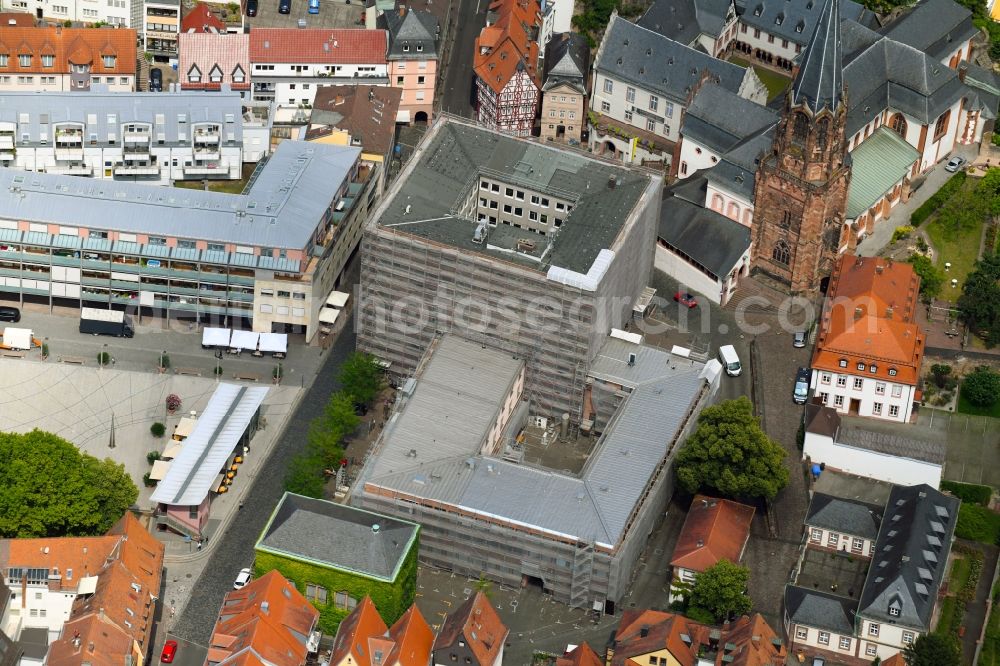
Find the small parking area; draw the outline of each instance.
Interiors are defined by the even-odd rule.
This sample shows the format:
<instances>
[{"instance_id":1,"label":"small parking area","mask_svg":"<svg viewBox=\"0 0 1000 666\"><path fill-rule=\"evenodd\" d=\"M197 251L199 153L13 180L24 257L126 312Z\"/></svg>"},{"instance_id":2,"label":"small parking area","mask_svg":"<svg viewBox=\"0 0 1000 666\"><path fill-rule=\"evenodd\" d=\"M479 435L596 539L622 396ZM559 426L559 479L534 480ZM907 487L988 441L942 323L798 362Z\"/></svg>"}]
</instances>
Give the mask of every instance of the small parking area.
<instances>
[{"instance_id":1,"label":"small parking area","mask_svg":"<svg viewBox=\"0 0 1000 666\"><path fill-rule=\"evenodd\" d=\"M356 0L320 0L320 10L318 14L308 14L308 0L291 0L291 12L287 14L278 13L278 0L258 0L258 14L254 17L246 17L246 24L252 27L296 28L300 19L305 21L308 28L364 28L364 3Z\"/></svg>"}]
</instances>

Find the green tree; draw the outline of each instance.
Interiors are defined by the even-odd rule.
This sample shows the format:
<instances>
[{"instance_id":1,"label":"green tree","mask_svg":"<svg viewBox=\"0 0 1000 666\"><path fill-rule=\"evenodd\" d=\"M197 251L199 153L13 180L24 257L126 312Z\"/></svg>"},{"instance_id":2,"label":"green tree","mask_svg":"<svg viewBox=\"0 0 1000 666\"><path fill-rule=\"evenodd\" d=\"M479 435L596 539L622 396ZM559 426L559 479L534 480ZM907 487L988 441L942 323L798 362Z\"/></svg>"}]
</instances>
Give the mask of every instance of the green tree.
<instances>
[{"instance_id":1,"label":"green tree","mask_svg":"<svg viewBox=\"0 0 1000 666\"><path fill-rule=\"evenodd\" d=\"M963 292L958 301L962 319L971 329L984 337L987 346L991 347L1000 342L1000 253L985 256L976 262L974 270L967 276L963 288Z\"/></svg>"},{"instance_id":2,"label":"green tree","mask_svg":"<svg viewBox=\"0 0 1000 666\"><path fill-rule=\"evenodd\" d=\"M690 596L688 613L708 613L716 624L735 617L748 613L752 606L752 601L746 592L750 574L749 569L724 559L697 575Z\"/></svg>"},{"instance_id":3,"label":"green tree","mask_svg":"<svg viewBox=\"0 0 1000 666\"><path fill-rule=\"evenodd\" d=\"M325 480L323 461L321 454L309 445L306 450L291 459L285 480L285 490L290 492L317 499L322 498Z\"/></svg>"},{"instance_id":4,"label":"green tree","mask_svg":"<svg viewBox=\"0 0 1000 666\"><path fill-rule=\"evenodd\" d=\"M138 498L138 489L121 465L109 460L101 460L81 452L69 442L51 433L35 430L26 434L0 433L0 537L42 537L96 535L104 534Z\"/></svg>"},{"instance_id":5,"label":"green tree","mask_svg":"<svg viewBox=\"0 0 1000 666\"><path fill-rule=\"evenodd\" d=\"M920 636L904 650L903 656L907 666L959 666L961 660L958 643L953 637L934 633Z\"/></svg>"},{"instance_id":6,"label":"green tree","mask_svg":"<svg viewBox=\"0 0 1000 666\"><path fill-rule=\"evenodd\" d=\"M924 302L929 303L939 294L944 282L944 276L940 271L927 256L919 254L912 254L907 261L913 266L914 272L921 278L920 289L920 294Z\"/></svg>"},{"instance_id":7,"label":"green tree","mask_svg":"<svg viewBox=\"0 0 1000 666\"><path fill-rule=\"evenodd\" d=\"M729 497L747 499L765 498L772 499L789 481L789 471L781 464L786 454L782 447L767 436L752 412L752 406L746 395L705 408L699 416L697 428L678 455L675 466L678 482L686 492L693 494L703 490L710 490Z\"/></svg>"},{"instance_id":8,"label":"green tree","mask_svg":"<svg viewBox=\"0 0 1000 666\"><path fill-rule=\"evenodd\" d=\"M952 368L949 364L933 364L931 367L931 375L936 386L943 388L951 376Z\"/></svg>"},{"instance_id":9,"label":"green tree","mask_svg":"<svg viewBox=\"0 0 1000 666\"><path fill-rule=\"evenodd\" d=\"M986 366L979 366L971 374L967 375L963 381L961 389L961 395L972 404L979 407L991 407L1000 397L1000 375Z\"/></svg>"},{"instance_id":10,"label":"green tree","mask_svg":"<svg viewBox=\"0 0 1000 666\"><path fill-rule=\"evenodd\" d=\"M382 369L374 356L361 352L354 352L343 362L338 379L344 391L353 398L354 402L361 404L369 404L383 387L383 376Z\"/></svg>"}]
</instances>

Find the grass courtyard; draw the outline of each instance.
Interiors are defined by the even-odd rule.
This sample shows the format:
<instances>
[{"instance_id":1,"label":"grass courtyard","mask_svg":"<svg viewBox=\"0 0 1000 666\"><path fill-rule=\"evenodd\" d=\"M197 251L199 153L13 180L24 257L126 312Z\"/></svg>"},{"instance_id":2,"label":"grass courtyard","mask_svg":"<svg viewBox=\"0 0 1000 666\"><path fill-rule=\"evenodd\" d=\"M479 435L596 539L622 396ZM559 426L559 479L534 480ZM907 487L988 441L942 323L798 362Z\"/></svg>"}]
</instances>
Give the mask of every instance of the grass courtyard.
<instances>
[{"instance_id":1,"label":"grass courtyard","mask_svg":"<svg viewBox=\"0 0 1000 666\"><path fill-rule=\"evenodd\" d=\"M981 407L970 403L962 394L960 389L956 408L957 412L977 416L986 416L1000 419L1000 399L989 407Z\"/></svg>"},{"instance_id":2,"label":"grass courtyard","mask_svg":"<svg viewBox=\"0 0 1000 666\"><path fill-rule=\"evenodd\" d=\"M238 180L208 180L208 191L236 194L241 194L256 166L256 164L251 163L243 164L242 173L242 177ZM195 180L174 181L173 185L180 188L201 190L205 189L204 181L200 179Z\"/></svg>"},{"instance_id":3,"label":"grass courtyard","mask_svg":"<svg viewBox=\"0 0 1000 666\"><path fill-rule=\"evenodd\" d=\"M934 252L934 262L944 279L938 298L953 303L958 302L967 275L972 271L978 258L987 213L982 210L982 203L976 189L981 179L969 177L930 215L922 227ZM951 279L958 280L952 288ZM947 262L951 266L946 270Z\"/></svg>"},{"instance_id":4,"label":"grass courtyard","mask_svg":"<svg viewBox=\"0 0 1000 666\"><path fill-rule=\"evenodd\" d=\"M744 67L752 67L757 75L768 89L768 103L783 93L790 83L790 78L771 70L758 65L751 65L751 63L739 57L734 56L729 58L729 62Z\"/></svg>"}]
</instances>

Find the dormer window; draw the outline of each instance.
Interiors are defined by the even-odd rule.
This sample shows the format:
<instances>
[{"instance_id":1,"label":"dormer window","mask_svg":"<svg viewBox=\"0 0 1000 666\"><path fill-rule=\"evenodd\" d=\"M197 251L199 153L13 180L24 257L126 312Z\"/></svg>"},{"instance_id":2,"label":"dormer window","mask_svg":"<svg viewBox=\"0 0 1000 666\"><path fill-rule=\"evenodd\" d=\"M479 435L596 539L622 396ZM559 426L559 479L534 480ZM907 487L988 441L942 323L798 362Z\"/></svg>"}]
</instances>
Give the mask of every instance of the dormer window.
<instances>
[{"instance_id":1,"label":"dormer window","mask_svg":"<svg viewBox=\"0 0 1000 666\"><path fill-rule=\"evenodd\" d=\"M888 612L890 616L898 617L900 615L901 609L896 605L889 605Z\"/></svg>"},{"instance_id":2,"label":"dormer window","mask_svg":"<svg viewBox=\"0 0 1000 666\"><path fill-rule=\"evenodd\" d=\"M103 63L105 68L114 68L116 64L116 56L112 55L105 55L102 57Z\"/></svg>"},{"instance_id":3,"label":"dormer window","mask_svg":"<svg viewBox=\"0 0 1000 666\"><path fill-rule=\"evenodd\" d=\"M19 67L30 67L32 60L32 56L28 54L18 56L19 62Z\"/></svg>"},{"instance_id":4,"label":"dormer window","mask_svg":"<svg viewBox=\"0 0 1000 666\"><path fill-rule=\"evenodd\" d=\"M422 44L418 44L416 47L416 51L418 52L422 52L423 50L423 46Z\"/></svg>"},{"instance_id":5,"label":"dormer window","mask_svg":"<svg viewBox=\"0 0 1000 666\"><path fill-rule=\"evenodd\" d=\"M862 361L857 363L857 370L860 371L864 371L866 367L866 364Z\"/></svg>"},{"instance_id":6,"label":"dormer window","mask_svg":"<svg viewBox=\"0 0 1000 666\"><path fill-rule=\"evenodd\" d=\"M877 371L877 365L875 364L871 364L869 367L869 372L872 373L876 373Z\"/></svg>"},{"instance_id":7,"label":"dormer window","mask_svg":"<svg viewBox=\"0 0 1000 666\"><path fill-rule=\"evenodd\" d=\"M776 17L775 22L775 24L780 26L783 22L784 18L784 14L780 14Z\"/></svg>"},{"instance_id":8,"label":"dormer window","mask_svg":"<svg viewBox=\"0 0 1000 666\"><path fill-rule=\"evenodd\" d=\"M754 16L758 17L762 15L763 9L763 5L759 4L754 8L754 13L753 11Z\"/></svg>"},{"instance_id":9,"label":"dormer window","mask_svg":"<svg viewBox=\"0 0 1000 666\"><path fill-rule=\"evenodd\" d=\"M846 368L848 364L848 363L847 359L843 358L839 360L839 367Z\"/></svg>"},{"instance_id":10,"label":"dormer window","mask_svg":"<svg viewBox=\"0 0 1000 666\"><path fill-rule=\"evenodd\" d=\"M796 33L802 33L804 28L804 22L800 22L797 24L795 29Z\"/></svg>"},{"instance_id":11,"label":"dormer window","mask_svg":"<svg viewBox=\"0 0 1000 666\"><path fill-rule=\"evenodd\" d=\"M889 376L896 376L897 374L897 369L895 368L889 368L888 373Z\"/></svg>"},{"instance_id":12,"label":"dormer window","mask_svg":"<svg viewBox=\"0 0 1000 666\"><path fill-rule=\"evenodd\" d=\"M405 52L409 52L410 50L410 48L408 44L404 44L402 48L403 51Z\"/></svg>"},{"instance_id":13,"label":"dormer window","mask_svg":"<svg viewBox=\"0 0 1000 666\"><path fill-rule=\"evenodd\" d=\"M54 55L42 55L42 63L43 67L48 68L54 67L54 62L55 58Z\"/></svg>"}]
</instances>

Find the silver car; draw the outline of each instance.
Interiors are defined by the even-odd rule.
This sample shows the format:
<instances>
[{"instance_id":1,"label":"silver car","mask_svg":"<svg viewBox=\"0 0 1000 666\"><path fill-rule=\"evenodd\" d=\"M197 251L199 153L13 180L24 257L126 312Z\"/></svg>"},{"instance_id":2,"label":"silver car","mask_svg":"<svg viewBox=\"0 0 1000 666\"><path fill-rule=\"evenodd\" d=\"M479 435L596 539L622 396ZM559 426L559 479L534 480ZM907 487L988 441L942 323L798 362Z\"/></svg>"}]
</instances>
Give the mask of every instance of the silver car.
<instances>
[{"instance_id":1,"label":"silver car","mask_svg":"<svg viewBox=\"0 0 1000 666\"><path fill-rule=\"evenodd\" d=\"M954 156L946 163L945 170L948 172L955 172L965 164L966 160L963 158L958 156Z\"/></svg>"},{"instance_id":2,"label":"silver car","mask_svg":"<svg viewBox=\"0 0 1000 666\"><path fill-rule=\"evenodd\" d=\"M806 331L796 331L793 336L793 348L804 348L806 345Z\"/></svg>"}]
</instances>

